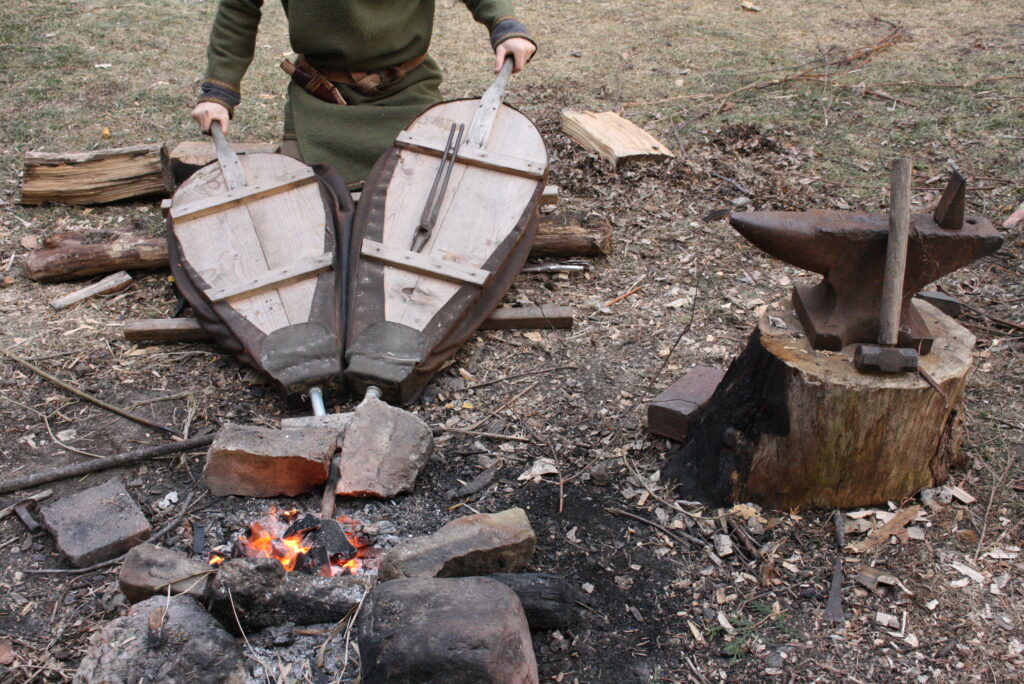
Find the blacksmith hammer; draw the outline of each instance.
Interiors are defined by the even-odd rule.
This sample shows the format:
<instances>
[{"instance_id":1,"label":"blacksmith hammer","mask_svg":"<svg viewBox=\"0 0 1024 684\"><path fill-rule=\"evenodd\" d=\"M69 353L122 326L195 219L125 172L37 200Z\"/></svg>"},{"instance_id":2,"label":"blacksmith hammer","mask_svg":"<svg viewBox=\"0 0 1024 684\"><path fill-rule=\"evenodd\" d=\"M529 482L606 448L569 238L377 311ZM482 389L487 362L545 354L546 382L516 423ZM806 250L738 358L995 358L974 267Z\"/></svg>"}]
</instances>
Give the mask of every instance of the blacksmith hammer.
<instances>
[{"instance_id":1,"label":"blacksmith hammer","mask_svg":"<svg viewBox=\"0 0 1024 684\"><path fill-rule=\"evenodd\" d=\"M881 296L879 344L857 344L854 353L854 365L860 371L880 371L886 373L915 372L919 366L917 349L897 347L903 297L904 276L906 268L910 226L910 211L911 161L907 157L893 161L892 172L889 229L883 285Z\"/></svg>"}]
</instances>

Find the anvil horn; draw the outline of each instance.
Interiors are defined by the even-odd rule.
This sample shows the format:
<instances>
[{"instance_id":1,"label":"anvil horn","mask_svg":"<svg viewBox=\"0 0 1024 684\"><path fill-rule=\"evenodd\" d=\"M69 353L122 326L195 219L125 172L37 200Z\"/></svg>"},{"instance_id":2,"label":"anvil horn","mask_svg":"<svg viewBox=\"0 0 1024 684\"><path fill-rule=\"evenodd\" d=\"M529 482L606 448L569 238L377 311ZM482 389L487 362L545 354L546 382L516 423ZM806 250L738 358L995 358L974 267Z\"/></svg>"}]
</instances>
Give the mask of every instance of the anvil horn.
<instances>
[{"instance_id":1,"label":"anvil horn","mask_svg":"<svg viewBox=\"0 0 1024 684\"><path fill-rule=\"evenodd\" d=\"M936 222L941 228L948 230L958 230L963 227L965 214L965 202L966 180L958 171L954 170L944 190L933 215Z\"/></svg>"}]
</instances>

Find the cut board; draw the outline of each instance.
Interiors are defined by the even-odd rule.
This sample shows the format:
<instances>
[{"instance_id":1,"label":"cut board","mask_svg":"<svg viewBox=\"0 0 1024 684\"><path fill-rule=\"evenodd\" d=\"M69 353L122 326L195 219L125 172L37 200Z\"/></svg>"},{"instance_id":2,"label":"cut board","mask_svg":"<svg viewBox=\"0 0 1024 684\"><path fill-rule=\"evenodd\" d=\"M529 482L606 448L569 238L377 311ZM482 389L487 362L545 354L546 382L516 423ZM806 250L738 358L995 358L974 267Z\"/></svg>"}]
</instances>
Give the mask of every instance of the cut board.
<instances>
[{"instance_id":1,"label":"cut board","mask_svg":"<svg viewBox=\"0 0 1024 684\"><path fill-rule=\"evenodd\" d=\"M561 113L562 130L571 138L586 149L596 153L617 167L624 162L665 159L673 158L674 154L647 132L613 112L580 112L566 110Z\"/></svg>"}]
</instances>

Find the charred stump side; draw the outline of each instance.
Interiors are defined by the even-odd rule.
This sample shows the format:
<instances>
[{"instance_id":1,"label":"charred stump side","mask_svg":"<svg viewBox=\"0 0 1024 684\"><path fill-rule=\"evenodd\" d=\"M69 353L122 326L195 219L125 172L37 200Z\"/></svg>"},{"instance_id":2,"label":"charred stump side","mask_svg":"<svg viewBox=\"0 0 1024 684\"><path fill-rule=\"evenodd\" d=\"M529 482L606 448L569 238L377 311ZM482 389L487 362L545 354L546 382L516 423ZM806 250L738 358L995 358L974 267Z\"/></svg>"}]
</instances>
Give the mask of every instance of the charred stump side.
<instances>
[{"instance_id":1,"label":"charred stump side","mask_svg":"<svg viewBox=\"0 0 1024 684\"><path fill-rule=\"evenodd\" d=\"M851 363L852 347L838 353L812 351L789 302L766 313L695 423L689 427L685 441L670 454L665 476L681 484L677 496L714 503L750 501L772 508L865 506L898 500L946 480L950 467L960 464L960 412L966 380L971 364L974 335L929 304L917 302L918 309L936 338L932 353L921 358L921 366L942 389L942 395L916 374L883 375L858 373Z\"/></svg>"}]
</instances>

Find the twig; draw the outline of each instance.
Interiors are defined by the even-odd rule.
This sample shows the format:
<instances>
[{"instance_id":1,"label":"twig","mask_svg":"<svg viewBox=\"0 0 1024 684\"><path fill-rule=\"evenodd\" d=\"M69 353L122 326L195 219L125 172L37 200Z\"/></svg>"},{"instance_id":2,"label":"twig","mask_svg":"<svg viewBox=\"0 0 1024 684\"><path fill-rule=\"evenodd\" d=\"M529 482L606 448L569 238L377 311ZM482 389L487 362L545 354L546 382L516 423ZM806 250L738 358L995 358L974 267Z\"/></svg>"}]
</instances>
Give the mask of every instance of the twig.
<instances>
[{"instance_id":1,"label":"twig","mask_svg":"<svg viewBox=\"0 0 1024 684\"><path fill-rule=\"evenodd\" d=\"M676 532L669 529L658 523L620 509L608 506L605 510L611 513L633 519L651 526L682 543L686 543L695 544L703 548L708 548L708 543L701 539L685 532Z\"/></svg>"},{"instance_id":2,"label":"twig","mask_svg":"<svg viewBox=\"0 0 1024 684\"><path fill-rule=\"evenodd\" d=\"M561 514L564 510L564 490L565 480L561 466L561 463L557 453L550 441L540 436L531 428L528 425L526 428L530 433L536 442L546 445L551 456L555 467L558 478L559 490L559 501L558 512Z\"/></svg>"},{"instance_id":3,"label":"twig","mask_svg":"<svg viewBox=\"0 0 1024 684\"><path fill-rule=\"evenodd\" d=\"M504 377L467 386L466 389L476 389L488 386L502 382L536 375L543 374L565 370L574 370L578 368L574 363L560 366L544 369L505 376Z\"/></svg>"},{"instance_id":4,"label":"twig","mask_svg":"<svg viewBox=\"0 0 1024 684\"><path fill-rule=\"evenodd\" d=\"M92 403L97 406L127 419L170 434L176 434L173 429L129 412L101 400L77 388L36 366L10 350L10 348L0 348L0 353L53 384L75 395Z\"/></svg>"},{"instance_id":5,"label":"twig","mask_svg":"<svg viewBox=\"0 0 1024 684\"><path fill-rule=\"evenodd\" d=\"M741 193L748 196L752 196L755 194L752 191L738 181L712 171L707 172L712 176L729 184Z\"/></svg>"},{"instance_id":6,"label":"twig","mask_svg":"<svg viewBox=\"0 0 1024 684\"><path fill-rule=\"evenodd\" d=\"M524 437L494 433L476 431L458 428L449 428L441 426L441 429L447 432L476 436L495 439L522 442L527 443L531 441L529 437Z\"/></svg>"},{"instance_id":7,"label":"twig","mask_svg":"<svg viewBox=\"0 0 1024 684\"><path fill-rule=\"evenodd\" d=\"M644 287L639 284L646 276L646 273L634 282L633 286L624 293L604 303L601 308L608 308L640 291Z\"/></svg>"},{"instance_id":8,"label":"twig","mask_svg":"<svg viewBox=\"0 0 1024 684\"><path fill-rule=\"evenodd\" d=\"M475 430L483 425L488 420L504 409L508 407L536 387L539 383L538 380L502 404L497 408L490 412L478 421L464 429L468 430Z\"/></svg>"},{"instance_id":9,"label":"twig","mask_svg":"<svg viewBox=\"0 0 1024 684\"><path fill-rule=\"evenodd\" d=\"M93 461L74 464L68 466L30 475L8 479L0 483L0 494L24 489L46 483L110 469L164 455L181 452L209 445L216 435L212 433L185 440L152 446Z\"/></svg>"},{"instance_id":10,"label":"twig","mask_svg":"<svg viewBox=\"0 0 1024 684\"><path fill-rule=\"evenodd\" d=\"M1006 466L1003 472L991 486L989 496L979 535L979 541L974 556L974 562L977 562L981 554L984 544L987 531L989 518L994 501L995 492L1002 487L1016 461L1016 455L1008 459Z\"/></svg>"},{"instance_id":11,"label":"twig","mask_svg":"<svg viewBox=\"0 0 1024 684\"><path fill-rule=\"evenodd\" d=\"M88 573L115 565L123 560L127 553L112 559L83 568L67 569L52 569L24 570L28 574L57 574L76 575ZM170 520L165 526L145 540L148 543L154 544L175 528L180 521L190 510L194 494L190 494L183 503L181 511ZM197 503L205 497L205 493L194 501Z\"/></svg>"}]
</instances>

